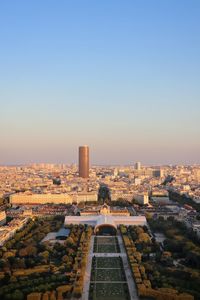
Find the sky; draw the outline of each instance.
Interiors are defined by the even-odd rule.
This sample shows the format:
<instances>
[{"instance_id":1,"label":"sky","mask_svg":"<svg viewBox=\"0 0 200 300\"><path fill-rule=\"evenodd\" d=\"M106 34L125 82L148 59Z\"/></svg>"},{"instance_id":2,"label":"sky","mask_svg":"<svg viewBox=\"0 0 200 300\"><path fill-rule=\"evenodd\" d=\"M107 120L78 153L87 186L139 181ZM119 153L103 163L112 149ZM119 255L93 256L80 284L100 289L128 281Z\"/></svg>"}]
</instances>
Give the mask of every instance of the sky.
<instances>
[{"instance_id":1,"label":"sky","mask_svg":"<svg viewBox=\"0 0 200 300\"><path fill-rule=\"evenodd\" d=\"M123 1L115 0L62 0L10 1L0 1L0 164L25 164L34 162L77 163L78 146L87 144L90 148L91 164L132 164L136 161L140 161L144 164L189 164L200 163L200 0L127 0Z\"/></svg>"}]
</instances>

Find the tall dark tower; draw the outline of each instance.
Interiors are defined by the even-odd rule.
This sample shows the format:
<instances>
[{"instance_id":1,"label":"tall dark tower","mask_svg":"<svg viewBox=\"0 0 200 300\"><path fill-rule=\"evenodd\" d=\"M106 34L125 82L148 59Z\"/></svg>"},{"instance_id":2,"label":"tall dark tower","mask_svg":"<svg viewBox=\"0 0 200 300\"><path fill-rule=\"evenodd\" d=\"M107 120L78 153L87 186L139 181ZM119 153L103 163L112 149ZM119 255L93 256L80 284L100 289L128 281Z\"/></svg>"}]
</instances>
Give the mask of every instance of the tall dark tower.
<instances>
[{"instance_id":1,"label":"tall dark tower","mask_svg":"<svg viewBox=\"0 0 200 300\"><path fill-rule=\"evenodd\" d=\"M83 178L88 178L89 176L89 147L87 146L80 146L79 149L79 176Z\"/></svg>"}]
</instances>

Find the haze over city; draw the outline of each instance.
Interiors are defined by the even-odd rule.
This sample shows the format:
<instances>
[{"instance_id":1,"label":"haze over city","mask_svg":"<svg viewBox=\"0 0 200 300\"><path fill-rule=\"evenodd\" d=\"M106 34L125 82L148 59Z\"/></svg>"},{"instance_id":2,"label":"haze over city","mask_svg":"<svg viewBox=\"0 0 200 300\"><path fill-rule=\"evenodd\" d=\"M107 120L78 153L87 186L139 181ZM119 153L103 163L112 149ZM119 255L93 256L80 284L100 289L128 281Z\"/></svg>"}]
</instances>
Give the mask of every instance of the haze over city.
<instances>
[{"instance_id":1,"label":"haze over city","mask_svg":"<svg viewBox=\"0 0 200 300\"><path fill-rule=\"evenodd\" d=\"M138 159L145 164L189 164L200 163L200 121L199 117L200 105L200 37L199 33L200 23L200 1L171 0L167 1L77 1L23 1L0 1L0 35L1 39L0 56L0 101L1 105L0 116L0 164L24 164L36 162L70 163L77 162L77 146L88 143L91 150L91 164L131 164Z\"/></svg>"},{"instance_id":2,"label":"haze over city","mask_svg":"<svg viewBox=\"0 0 200 300\"><path fill-rule=\"evenodd\" d=\"M0 300L186 300L200 300L200 90L200 0L72 0L34 0L0 1Z\"/></svg>"}]
</instances>

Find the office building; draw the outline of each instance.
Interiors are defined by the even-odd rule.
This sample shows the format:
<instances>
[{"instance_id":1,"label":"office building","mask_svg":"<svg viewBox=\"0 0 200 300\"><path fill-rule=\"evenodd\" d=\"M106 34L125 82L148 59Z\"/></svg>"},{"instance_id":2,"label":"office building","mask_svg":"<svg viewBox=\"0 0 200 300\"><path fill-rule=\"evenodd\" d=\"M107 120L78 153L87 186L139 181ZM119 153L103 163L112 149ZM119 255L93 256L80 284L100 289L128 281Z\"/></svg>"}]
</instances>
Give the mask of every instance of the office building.
<instances>
[{"instance_id":1,"label":"office building","mask_svg":"<svg viewBox=\"0 0 200 300\"><path fill-rule=\"evenodd\" d=\"M139 171L140 169L141 171L141 163L140 162L136 162L135 165L135 169Z\"/></svg>"},{"instance_id":2,"label":"office building","mask_svg":"<svg viewBox=\"0 0 200 300\"><path fill-rule=\"evenodd\" d=\"M149 203L149 197L148 193L144 192L146 193L134 193L133 195L133 199L139 204L144 205Z\"/></svg>"},{"instance_id":3,"label":"office building","mask_svg":"<svg viewBox=\"0 0 200 300\"><path fill-rule=\"evenodd\" d=\"M89 176L89 147L87 146L80 146L79 149L79 176L83 178L88 178Z\"/></svg>"},{"instance_id":4,"label":"office building","mask_svg":"<svg viewBox=\"0 0 200 300\"><path fill-rule=\"evenodd\" d=\"M153 170L153 175L152 173L153 177L157 177L162 178L164 177L164 170L160 168L158 169Z\"/></svg>"},{"instance_id":5,"label":"office building","mask_svg":"<svg viewBox=\"0 0 200 300\"><path fill-rule=\"evenodd\" d=\"M24 204L36 204L34 205L50 203L57 204L72 204L73 202L77 202L77 203L81 202L90 201L97 201L97 194L93 192L90 193L85 193L75 194L71 195L62 193L63 194L35 194L27 195L23 193L19 193L11 195L10 198L10 203L15 205Z\"/></svg>"}]
</instances>

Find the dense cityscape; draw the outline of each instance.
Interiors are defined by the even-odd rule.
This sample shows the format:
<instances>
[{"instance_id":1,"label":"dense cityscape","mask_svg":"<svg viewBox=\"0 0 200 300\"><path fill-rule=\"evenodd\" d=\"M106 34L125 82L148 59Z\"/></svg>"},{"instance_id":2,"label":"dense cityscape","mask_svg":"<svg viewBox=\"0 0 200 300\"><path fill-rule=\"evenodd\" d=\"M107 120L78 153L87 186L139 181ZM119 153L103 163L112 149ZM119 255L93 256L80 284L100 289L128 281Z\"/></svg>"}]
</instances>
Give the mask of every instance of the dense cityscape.
<instances>
[{"instance_id":1,"label":"dense cityscape","mask_svg":"<svg viewBox=\"0 0 200 300\"><path fill-rule=\"evenodd\" d=\"M89 166L89 146L81 146L79 150L79 165L51 164L38 164L14 166L0 166L0 175L1 222L0 231L0 299L94 299L98 300L107 299L125 300L144 299L199 299L200 267L200 166L143 166L141 162L136 162L129 166Z\"/></svg>"},{"instance_id":2,"label":"dense cityscape","mask_svg":"<svg viewBox=\"0 0 200 300\"><path fill-rule=\"evenodd\" d=\"M10 0L0 2L0 300L200 300L200 83L200 0L99 0L58 0Z\"/></svg>"}]
</instances>

